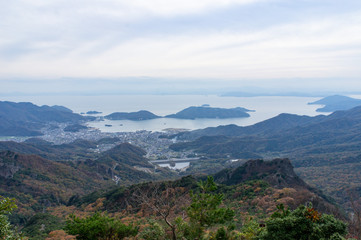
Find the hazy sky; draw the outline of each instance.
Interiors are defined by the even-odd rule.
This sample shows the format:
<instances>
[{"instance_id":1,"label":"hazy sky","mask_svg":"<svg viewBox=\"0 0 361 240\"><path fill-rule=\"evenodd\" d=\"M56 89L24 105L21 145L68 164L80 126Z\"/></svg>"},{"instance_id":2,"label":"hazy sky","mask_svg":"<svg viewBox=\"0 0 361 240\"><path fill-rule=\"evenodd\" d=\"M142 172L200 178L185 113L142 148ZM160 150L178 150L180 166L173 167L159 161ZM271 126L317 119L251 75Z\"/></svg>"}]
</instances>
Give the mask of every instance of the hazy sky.
<instances>
[{"instance_id":1,"label":"hazy sky","mask_svg":"<svg viewBox=\"0 0 361 240\"><path fill-rule=\"evenodd\" d=\"M128 84L139 78L150 83L156 79L162 79L170 88L172 82L187 83L183 87L191 87L194 79L205 83L211 79L215 83L231 86L234 82L238 87L243 84L255 86L270 82L283 87L291 83L293 87L302 86L303 79L310 84L314 82L319 86L330 84L336 88L347 85L353 90L361 90L361 0L127 0L0 0L0 80L2 84L1 93L34 91L42 86L50 91L92 89L89 84L101 84L100 79L108 79L101 89L121 88L122 84Z\"/></svg>"}]
</instances>

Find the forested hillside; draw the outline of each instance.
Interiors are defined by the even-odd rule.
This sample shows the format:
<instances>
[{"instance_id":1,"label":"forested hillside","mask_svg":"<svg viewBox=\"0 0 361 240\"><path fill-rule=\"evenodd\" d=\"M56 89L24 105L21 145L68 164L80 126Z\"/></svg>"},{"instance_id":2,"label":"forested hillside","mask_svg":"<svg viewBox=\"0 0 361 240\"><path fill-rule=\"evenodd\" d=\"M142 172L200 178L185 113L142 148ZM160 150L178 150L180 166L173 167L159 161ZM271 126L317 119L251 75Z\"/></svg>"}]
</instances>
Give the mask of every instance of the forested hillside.
<instances>
[{"instance_id":1,"label":"forested hillside","mask_svg":"<svg viewBox=\"0 0 361 240\"><path fill-rule=\"evenodd\" d=\"M345 111L338 111L327 116L320 116L312 117L284 114L249 127L240 127L232 125L193 131L179 134L178 138L191 140L170 145L170 148L177 151L191 150L212 159L230 156L234 158L240 158L246 153L250 155L257 154L260 158L289 157L296 168L296 171L309 183L323 190L327 193L336 198L339 203L348 204L350 192L360 193L361 181L360 169L361 165L360 151L361 145L361 106Z\"/></svg>"},{"instance_id":2,"label":"forested hillside","mask_svg":"<svg viewBox=\"0 0 361 240\"><path fill-rule=\"evenodd\" d=\"M28 102L22 102L18 103L5 101L0 101L0 136L35 136L42 135L40 131L45 125L47 123L55 122L58 123L76 123L88 120L95 119L92 117L85 117L78 114L73 113L71 110L61 106L56 106L52 107L44 105L40 107Z\"/></svg>"},{"instance_id":3,"label":"forested hillside","mask_svg":"<svg viewBox=\"0 0 361 240\"><path fill-rule=\"evenodd\" d=\"M106 236L109 238L148 239L298 239L300 233L317 239L345 239L341 236L356 236L356 232L352 228L346 229L345 216L331 201L305 183L293 172L293 168L288 159L276 159L268 162L257 160L252 160L237 168L224 170L212 176L186 177L173 181L150 182L114 188L106 191L98 191L86 196L73 198L65 205L50 206L46 208L46 213L37 214L28 221L22 231L33 239L73 239L74 235L79 239L101 239Z\"/></svg>"}]
</instances>

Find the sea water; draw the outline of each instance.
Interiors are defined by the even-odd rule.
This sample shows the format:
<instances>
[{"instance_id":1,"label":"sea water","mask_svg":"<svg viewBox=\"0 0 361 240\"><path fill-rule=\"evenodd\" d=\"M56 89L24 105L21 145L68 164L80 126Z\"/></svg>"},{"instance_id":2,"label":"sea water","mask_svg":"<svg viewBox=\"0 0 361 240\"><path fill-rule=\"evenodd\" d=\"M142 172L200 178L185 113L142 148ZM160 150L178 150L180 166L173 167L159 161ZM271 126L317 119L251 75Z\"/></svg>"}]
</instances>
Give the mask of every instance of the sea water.
<instances>
[{"instance_id":1,"label":"sea water","mask_svg":"<svg viewBox=\"0 0 361 240\"><path fill-rule=\"evenodd\" d=\"M114 120L96 121L87 123L88 126L97 128L105 132L131 132L140 130L157 131L161 131L168 128L182 128L191 130L222 125L235 124L241 126L247 126L274 117L281 113L288 113L312 116L319 115L315 110L321 106L307 104L320 99L311 97L293 97L275 96L253 97L223 97L212 95L116 95L94 96L58 96L35 96L1 97L1 101L27 102L31 102L37 105L61 105L71 109L77 113L85 113L88 111L98 111L103 113L96 116L103 116L115 112L135 112L141 110L147 110L157 115L161 116L176 113L190 106L200 106L204 104L208 104L212 107L227 108L242 107L256 111L248 113L252 116L245 118L217 119L199 119L191 120L164 118L140 121L118 120Z\"/></svg>"}]
</instances>

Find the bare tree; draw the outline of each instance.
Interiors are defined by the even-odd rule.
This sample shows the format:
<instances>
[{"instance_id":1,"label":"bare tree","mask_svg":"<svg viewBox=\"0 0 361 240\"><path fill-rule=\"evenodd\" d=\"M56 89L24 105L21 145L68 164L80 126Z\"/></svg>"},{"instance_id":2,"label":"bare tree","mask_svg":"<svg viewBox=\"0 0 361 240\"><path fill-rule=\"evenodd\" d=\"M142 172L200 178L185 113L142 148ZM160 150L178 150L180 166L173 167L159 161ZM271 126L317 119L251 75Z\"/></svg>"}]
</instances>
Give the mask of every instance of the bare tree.
<instances>
[{"instance_id":1,"label":"bare tree","mask_svg":"<svg viewBox=\"0 0 361 240\"><path fill-rule=\"evenodd\" d=\"M361 199L360 197L356 197L356 194L355 193L351 193L349 192L348 194L350 199L350 203L352 211L351 213L350 220L349 229L351 233L352 234L359 239L361 239ZM358 200L355 199L359 198L358 199Z\"/></svg>"},{"instance_id":2,"label":"bare tree","mask_svg":"<svg viewBox=\"0 0 361 240\"><path fill-rule=\"evenodd\" d=\"M162 219L170 229L172 234L172 239L175 240L177 239L176 234L176 227L175 218L181 216L183 219L186 215L185 211L185 207L189 204L190 200L188 192L185 188L181 187L173 187L169 185L158 183L153 183L143 188L138 188L133 194L134 200L141 206L152 213L162 218Z\"/></svg>"}]
</instances>

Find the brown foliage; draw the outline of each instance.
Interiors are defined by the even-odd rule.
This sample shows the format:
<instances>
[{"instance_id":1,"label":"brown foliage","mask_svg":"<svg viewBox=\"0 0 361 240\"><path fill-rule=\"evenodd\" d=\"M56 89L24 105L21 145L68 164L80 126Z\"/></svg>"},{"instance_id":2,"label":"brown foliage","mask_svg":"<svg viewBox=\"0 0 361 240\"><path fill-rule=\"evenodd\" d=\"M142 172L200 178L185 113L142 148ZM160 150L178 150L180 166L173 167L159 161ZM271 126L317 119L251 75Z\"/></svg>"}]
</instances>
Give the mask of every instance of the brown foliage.
<instances>
[{"instance_id":1,"label":"brown foliage","mask_svg":"<svg viewBox=\"0 0 361 240\"><path fill-rule=\"evenodd\" d=\"M69 235L63 230L57 230L50 232L47 238L45 239L48 240L75 240L76 238L75 236Z\"/></svg>"}]
</instances>

